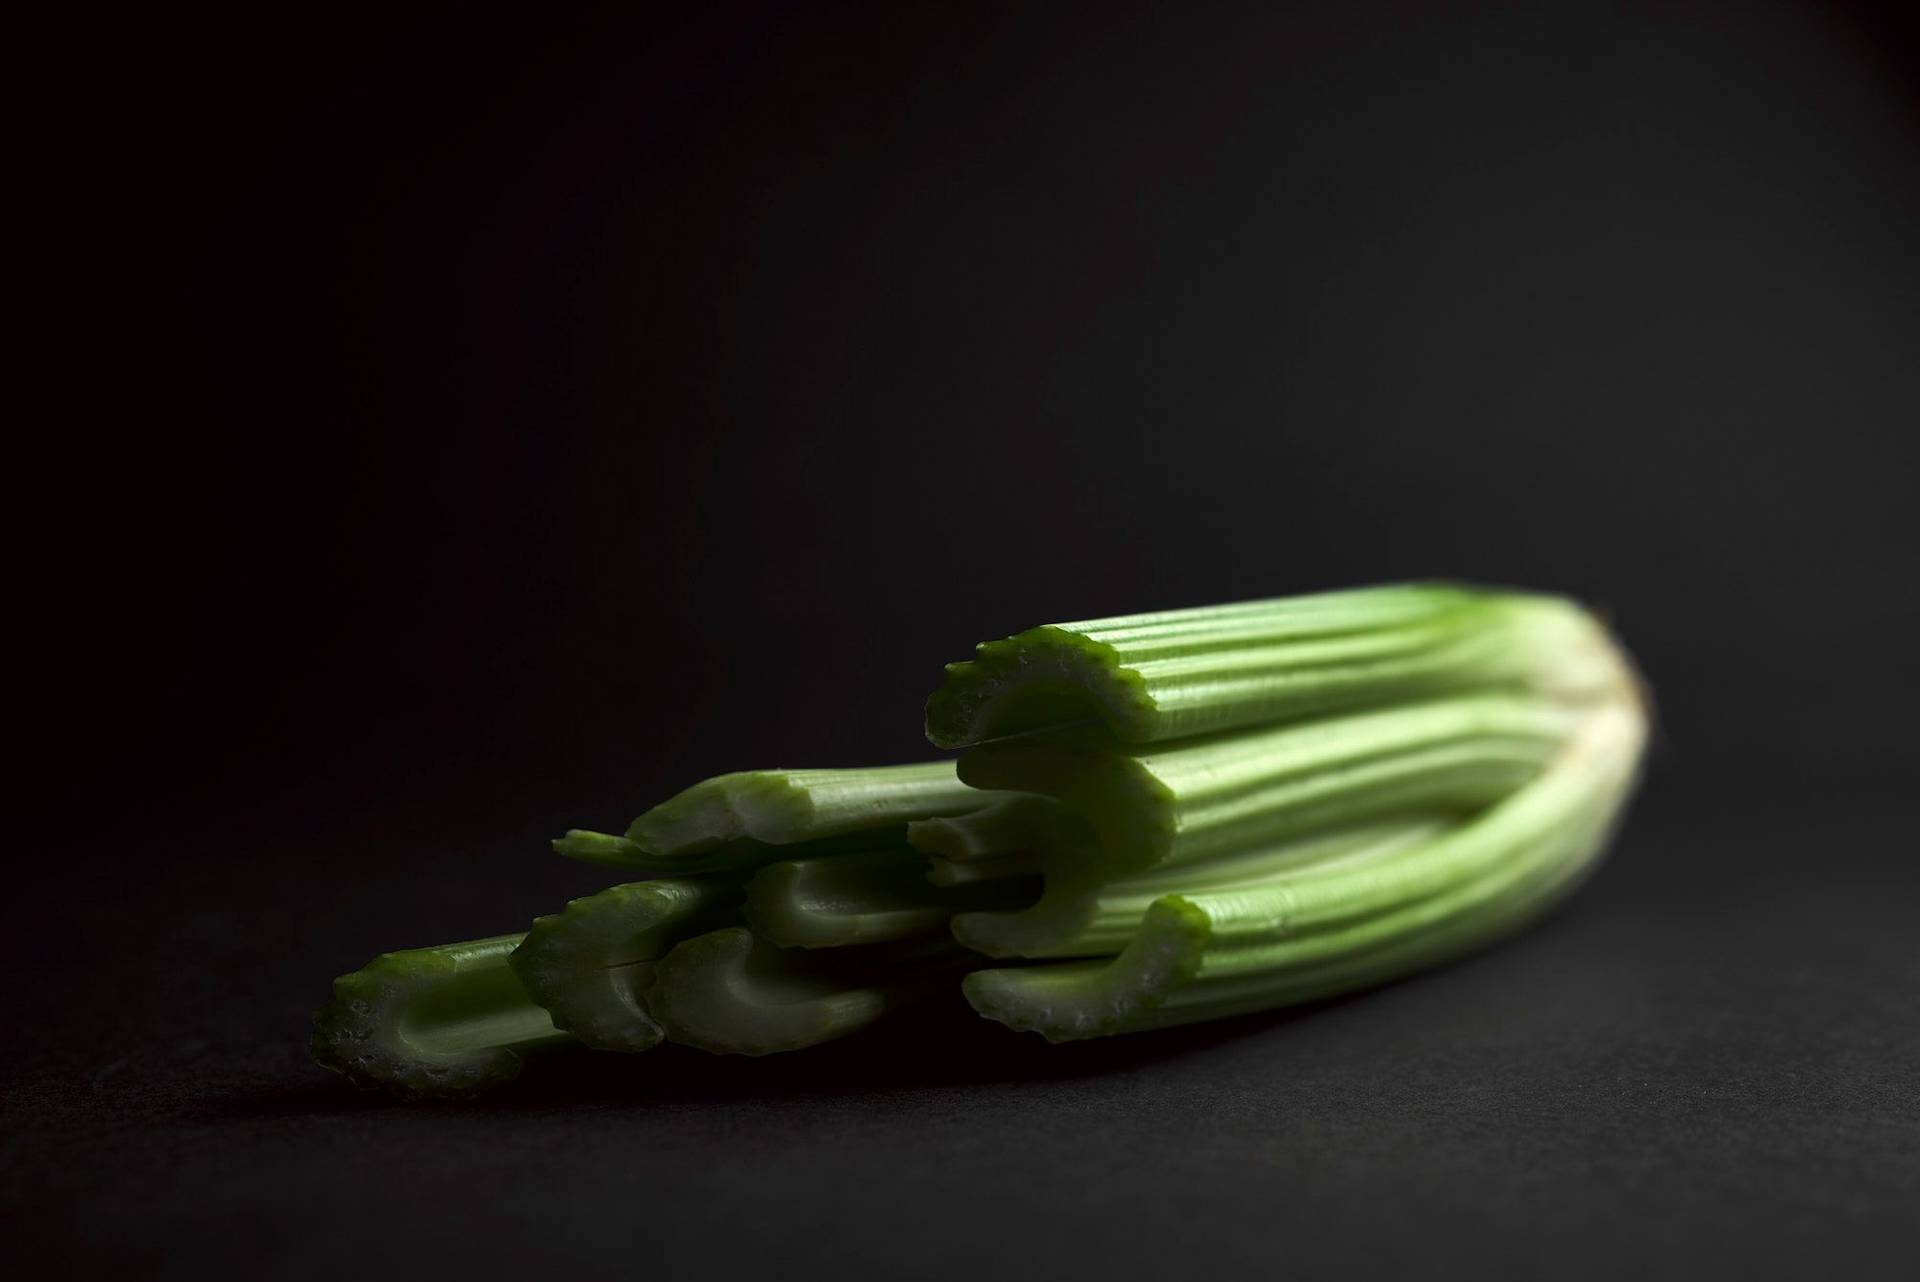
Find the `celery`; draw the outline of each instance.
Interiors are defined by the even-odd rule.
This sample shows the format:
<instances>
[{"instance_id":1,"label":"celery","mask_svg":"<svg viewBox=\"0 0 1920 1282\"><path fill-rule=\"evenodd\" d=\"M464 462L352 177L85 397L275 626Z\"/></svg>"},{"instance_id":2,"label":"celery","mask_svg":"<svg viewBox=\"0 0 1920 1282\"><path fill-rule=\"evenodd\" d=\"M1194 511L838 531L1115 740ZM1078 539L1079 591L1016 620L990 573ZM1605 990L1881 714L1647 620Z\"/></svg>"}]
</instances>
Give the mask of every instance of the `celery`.
<instances>
[{"instance_id":1,"label":"celery","mask_svg":"<svg viewBox=\"0 0 1920 1282\"><path fill-rule=\"evenodd\" d=\"M1101 864L1116 873L1228 855L1307 833L1409 809L1462 809L1490 803L1533 777L1580 722L1580 713L1542 700L1507 694L1482 694L1315 721L1215 735L1174 743L1124 748L1098 732L997 742L970 751L961 761L960 777L983 788L1017 788L1056 796L1084 815L1099 839Z\"/></svg>"},{"instance_id":2,"label":"celery","mask_svg":"<svg viewBox=\"0 0 1920 1282\"><path fill-rule=\"evenodd\" d=\"M894 1011L947 989L964 968L959 951L948 944L907 949L887 946L817 952L778 949L741 928L725 928L681 943L656 965L645 995L647 1005L671 1041L714 1053L756 1056L804 1048L855 1033Z\"/></svg>"},{"instance_id":3,"label":"celery","mask_svg":"<svg viewBox=\"0 0 1920 1282\"><path fill-rule=\"evenodd\" d=\"M926 705L926 734L937 747L964 747L1005 736L1099 722L1126 742L1154 742L1469 689L1499 686L1576 693L1608 686L1616 666L1603 630L1578 605L1555 598L1441 585L1404 585L1050 625L979 645L974 660L948 665L946 681Z\"/></svg>"},{"instance_id":4,"label":"celery","mask_svg":"<svg viewBox=\"0 0 1920 1282\"><path fill-rule=\"evenodd\" d=\"M907 825L907 842L922 853L955 862L981 861L1027 852L1092 848L1098 844L1094 830L1079 814L1052 798L1027 792L979 793L992 799L975 810L952 816L915 821Z\"/></svg>"},{"instance_id":5,"label":"celery","mask_svg":"<svg viewBox=\"0 0 1920 1282\"><path fill-rule=\"evenodd\" d=\"M738 884L726 878L681 878L620 885L568 903L562 912L538 918L508 960L530 997L550 1013L553 1024L594 1049L628 1052L644 1051L659 1043L663 1035L641 1002L638 991L650 976L653 963L681 940L737 918L741 894Z\"/></svg>"},{"instance_id":6,"label":"celery","mask_svg":"<svg viewBox=\"0 0 1920 1282\"><path fill-rule=\"evenodd\" d=\"M401 1097L468 1096L513 1079L520 1071L524 1052L571 1040L530 997L508 965L508 957L524 936L512 935L383 954L359 970L335 980L333 1000L316 1014L309 1046L316 1061L366 1089L383 1088Z\"/></svg>"},{"instance_id":7,"label":"celery","mask_svg":"<svg viewBox=\"0 0 1920 1282\"><path fill-rule=\"evenodd\" d=\"M1598 710L1542 776L1466 825L1384 860L1314 869L1245 889L1167 895L1154 902L1127 948L1114 960L979 971L962 984L970 1001L986 1017L1060 1041L1190 1023L1310 1000L1381 982L1477 948L1530 921L1574 884L1601 848L1632 780L1645 730L1638 707L1621 705Z\"/></svg>"},{"instance_id":8,"label":"celery","mask_svg":"<svg viewBox=\"0 0 1920 1282\"><path fill-rule=\"evenodd\" d=\"M1167 1027L1306 1001L1380 983L1486 945L1539 917L1592 867L1632 788L1645 735L1643 694L1626 660L1596 620L1561 598L1442 585L1410 585L1054 625L982 645L927 702L928 737L965 750L959 761L849 770L759 770L713 777L644 812L622 835L573 830L553 844L561 854L651 877L576 900L519 935L385 955L341 980L314 1024L314 1056L358 1083L410 1095L468 1094L516 1075L525 1053L555 1043L637 1052L666 1039L718 1053L762 1055L837 1039L956 983L981 1015L1058 1041ZM988 968L987 956L1038 962Z\"/></svg>"},{"instance_id":9,"label":"celery","mask_svg":"<svg viewBox=\"0 0 1920 1282\"><path fill-rule=\"evenodd\" d=\"M1030 885L1000 881L975 883L965 889L943 890L929 883L922 857L910 849L775 862L764 867L748 883L746 917L756 936L781 947L822 948L900 940L941 930L956 911L1010 907L1033 896Z\"/></svg>"},{"instance_id":10,"label":"celery","mask_svg":"<svg viewBox=\"0 0 1920 1282\"><path fill-rule=\"evenodd\" d=\"M1008 854L969 860L959 860L933 855L926 856L926 878L933 886L954 887L990 881L1037 877L1042 871L1041 856L1035 852L1014 852Z\"/></svg>"},{"instance_id":11,"label":"celery","mask_svg":"<svg viewBox=\"0 0 1920 1282\"><path fill-rule=\"evenodd\" d=\"M1214 890L1250 891L1269 881L1300 874L1302 870L1372 866L1430 840L1458 820L1449 815L1416 813L1318 833L1218 859L1156 868L1111 880L1096 864L1066 865L1048 871L1044 892L1037 903L1019 912L970 912L955 916L952 933L960 943L989 956L1039 958L1114 954L1131 940L1149 906L1163 895Z\"/></svg>"},{"instance_id":12,"label":"celery","mask_svg":"<svg viewBox=\"0 0 1920 1282\"><path fill-rule=\"evenodd\" d=\"M952 761L939 761L900 766L846 769L764 770L719 775L692 786L634 819L624 837L575 829L553 843L556 852L574 858L666 876L750 867L786 856L838 853L899 844L909 821L959 813L981 806L980 794L957 781Z\"/></svg>"}]
</instances>

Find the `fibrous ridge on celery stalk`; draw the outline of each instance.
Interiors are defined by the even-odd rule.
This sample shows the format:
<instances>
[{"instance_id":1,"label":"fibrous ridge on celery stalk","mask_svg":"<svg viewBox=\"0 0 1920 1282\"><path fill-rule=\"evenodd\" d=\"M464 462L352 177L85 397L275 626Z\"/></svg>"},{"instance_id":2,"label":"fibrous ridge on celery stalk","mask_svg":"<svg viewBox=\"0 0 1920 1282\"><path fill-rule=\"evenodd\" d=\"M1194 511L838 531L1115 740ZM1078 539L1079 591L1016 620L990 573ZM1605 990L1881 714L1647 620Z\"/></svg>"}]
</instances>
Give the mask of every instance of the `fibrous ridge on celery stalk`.
<instances>
[{"instance_id":1,"label":"fibrous ridge on celery stalk","mask_svg":"<svg viewBox=\"0 0 1920 1282\"><path fill-rule=\"evenodd\" d=\"M520 1071L524 1051L571 1040L528 995L506 960L523 936L511 934L486 939L383 954L362 968L335 980L333 1000L316 1014L309 1046L316 1061L366 1089L383 1088L403 1097L469 1095L513 1079Z\"/></svg>"},{"instance_id":2,"label":"fibrous ridge on celery stalk","mask_svg":"<svg viewBox=\"0 0 1920 1282\"><path fill-rule=\"evenodd\" d=\"M622 885L571 901L561 912L538 918L508 960L531 998L550 1013L553 1024L594 1049L628 1052L647 1051L663 1037L638 994L656 961L680 940L737 919L741 891L737 881L721 877L666 879Z\"/></svg>"},{"instance_id":3,"label":"fibrous ridge on celery stalk","mask_svg":"<svg viewBox=\"0 0 1920 1282\"><path fill-rule=\"evenodd\" d=\"M890 1012L947 989L965 968L960 951L950 945L866 948L815 952L777 949L742 928L726 928L681 943L657 964L644 995L647 1005L671 1041L711 1052L755 1056L798 1049L843 1037L872 1024Z\"/></svg>"},{"instance_id":4,"label":"fibrous ridge on celery stalk","mask_svg":"<svg viewBox=\"0 0 1920 1282\"><path fill-rule=\"evenodd\" d=\"M1127 743L1155 742L1455 691L1503 685L1540 690L1581 692L1603 686L1615 672L1605 633L1578 605L1556 598L1442 585L1404 585L1050 625L977 646L974 660L949 665L945 683L927 702L926 731L937 747L964 747L1008 736L1098 721Z\"/></svg>"},{"instance_id":5,"label":"fibrous ridge on celery stalk","mask_svg":"<svg viewBox=\"0 0 1920 1282\"><path fill-rule=\"evenodd\" d=\"M723 774L694 785L636 818L622 837L575 829L553 844L562 855L665 875L754 867L775 858L897 846L904 838L905 825L913 820L960 813L983 804L979 793L958 782L950 760L900 766L845 769L767 770Z\"/></svg>"},{"instance_id":6,"label":"fibrous ridge on celery stalk","mask_svg":"<svg viewBox=\"0 0 1920 1282\"><path fill-rule=\"evenodd\" d=\"M951 927L957 941L988 956L1037 958L1108 955L1120 952L1134 936L1150 904L1165 895L1213 890L1244 890L1309 869L1354 868L1382 861L1428 842L1462 820L1458 814L1418 812L1362 822L1197 863L1163 866L1115 878L1091 863L1048 869L1044 892L1035 905L1018 912L970 912L956 916Z\"/></svg>"},{"instance_id":7,"label":"fibrous ridge on celery stalk","mask_svg":"<svg viewBox=\"0 0 1920 1282\"><path fill-rule=\"evenodd\" d=\"M756 935L780 947L827 948L901 940L942 930L954 912L988 908L1008 908L1032 900L1038 886L1030 883L977 882L963 889L943 890L927 881L924 858L910 848L777 862L764 866L749 883L746 902L747 921Z\"/></svg>"},{"instance_id":8,"label":"fibrous ridge on celery stalk","mask_svg":"<svg viewBox=\"0 0 1920 1282\"><path fill-rule=\"evenodd\" d=\"M1378 983L1478 948L1535 917L1575 883L1601 848L1632 781L1645 729L1637 705L1597 710L1546 773L1475 820L1385 863L1313 870L1251 888L1163 896L1152 904L1132 942L1113 961L1066 963L976 972L962 984L969 1000L986 1017L1059 1041L1163 1027L1283 1006Z\"/></svg>"},{"instance_id":9,"label":"fibrous ridge on celery stalk","mask_svg":"<svg viewBox=\"0 0 1920 1282\"><path fill-rule=\"evenodd\" d=\"M1534 776L1579 724L1579 713L1546 701L1506 694L1481 694L1157 745L1118 747L1100 733L1000 741L974 749L961 758L960 777L982 788L1019 787L1057 797L1085 816L1099 838L1099 860L1112 874L1227 855L1295 835L1409 809L1467 809L1493 801Z\"/></svg>"}]
</instances>

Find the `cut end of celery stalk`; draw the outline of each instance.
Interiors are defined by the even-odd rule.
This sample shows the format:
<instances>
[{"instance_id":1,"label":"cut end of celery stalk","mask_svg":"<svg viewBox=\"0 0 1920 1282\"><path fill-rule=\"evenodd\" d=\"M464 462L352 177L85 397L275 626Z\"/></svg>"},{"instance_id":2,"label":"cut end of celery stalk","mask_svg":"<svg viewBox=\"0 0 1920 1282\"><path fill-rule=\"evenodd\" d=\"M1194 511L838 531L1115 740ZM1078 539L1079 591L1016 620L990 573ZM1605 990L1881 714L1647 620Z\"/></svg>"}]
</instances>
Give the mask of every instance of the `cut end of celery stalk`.
<instances>
[{"instance_id":1,"label":"cut end of celery stalk","mask_svg":"<svg viewBox=\"0 0 1920 1282\"><path fill-rule=\"evenodd\" d=\"M551 848L562 856L580 861L622 868L644 866L648 858L637 844L621 836L588 830L569 830L562 838L551 841Z\"/></svg>"},{"instance_id":2,"label":"cut end of celery stalk","mask_svg":"<svg viewBox=\"0 0 1920 1282\"><path fill-rule=\"evenodd\" d=\"M754 934L780 947L821 948L900 940L940 930L952 912L939 891L925 880L918 853L906 849L812 859L781 861L763 867L748 885L745 912Z\"/></svg>"},{"instance_id":3,"label":"cut end of celery stalk","mask_svg":"<svg viewBox=\"0 0 1920 1282\"><path fill-rule=\"evenodd\" d=\"M1590 692L1605 680L1586 660L1608 658L1606 634L1575 604L1555 598L1441 585L1414 584L1049 625L977 646L974 660L949 665L945 682L927 704L926 731L931 742L946 749L1093 722L1127 743L1155 742L1466 689L1511 684L1543 693Z\"/></svg>"},{"instance_id":4,"label":"cut end of celery stalk","mask_svg":"<svg viewBox=\"0 0 1920 1282\"><path fill-rule=\"evenodd\" d=\"M548 1011L554 1024L591 1048L630 1053L648 1050L662 1041L662 1031L646 1009L639 992L651 976L652 964L680 939L713 927L731 915L739 896L737 885L728 880L682 878L627 884L574 900L559 913L538 918L508 961L533 1000Z\"/></svg>"},{"instance_id":5,"label":"cut end of celery stalk","mask_svg":"<svg viewBox=\"0 0 1920 1282\"><path fill-rule=\"evenodd\" d=\"M964 812L982 804L978 794L959 782L950 760L890 767L829 770L764 770L723 775L698 783L636 818L625 836L653 861L670 860L687 870L764 862L770 848L859 836L868 848L894 843L912 820Z\"/></svg>"},{"instance_id":6,"label":"cut end of celery stalk","mask_svg":"<svg viewBox=\"0 0 1920 1282\"><path fill-rule=\"evenodd\" d=\"M977 859L957 860L931 855L926 856L928 882L936 887L949 888L1010 879L1036 877L1042 873L1042 863L1039 855L1023 852Z\"/></svg>"},{"instance_id":7,"label":"cut end of celery stalk","mask_svg":"<svg viewBox=\"0 0 1920 1282\"><path fill-rule=\"evenodd\" d=\"M907 825L907 844L929 856L955 862L996 859L1022 853L1094 848L1098 839L1086 820L1056 799L1035 794L1011 792L982 792L978 795L992 799L978 809L957 815L916 821Z\"/></svg>"},{"instance_id":8,"label":"cut end of celery stalk","mask_svg":"<svg viewBox=\"0 0 1920 1282\"><path fill-rule=\"evenodd\" d=\"M571 1041L531 999L506 962L523 937L516 934L475 941L388 953L334 982L334 999L316 1014L309 1048L317 1062L365 1089L381 1089L404 1098L469 1096L512 1080L521 1070L523 1053L538 1046Z\"/></svg>"},{"instance_id":9,"label":"cut end of celery stalk","mask_svg":"<svg viewBox=\"0 0 1920 1282\"><path fill-rule=\"evenodd\" d=\"M735 927L715 931L681 943L657 965L643 997L671 1041L717 1054L763 1055L795 1050L843 1037L867 1026L886 1013L889 997L881 987L851 983L832 974L813 972L802 959L755 938L747 929Z\"/></svg>"},{"instance_id":10,"label":"cut end of celery stalk","mask_svg":"<svg viewBox=\"0 0 1920 1282\"><path fill-rule=\"evenodd\" d=\"M1032 901L1038 887L1031 881L977 880L961 888L941 889L926 879L923 857L911 849L779 862L765 866L748 885L746 917L755 934L780 947L831 948L904 940L940 932L954 912L1009 909Z\"/></svg>"},{"instance_id":11,"label":"cut end of celery stalk","mask_svg":"<svg viewBox=\"0 0 1920 1282\"><path fill-rule=\"evenodd\" d=\"M1179 897L1171 895L1152 904L1133 940L1117 958L976 971L962 982L962 992L979 1013L1018 1031L1037 1032L1054 1043L1119 1033L1159 1004L1169 990L1193 978L1211 931L1208 917Z\"/></svg>"}]
</instances>

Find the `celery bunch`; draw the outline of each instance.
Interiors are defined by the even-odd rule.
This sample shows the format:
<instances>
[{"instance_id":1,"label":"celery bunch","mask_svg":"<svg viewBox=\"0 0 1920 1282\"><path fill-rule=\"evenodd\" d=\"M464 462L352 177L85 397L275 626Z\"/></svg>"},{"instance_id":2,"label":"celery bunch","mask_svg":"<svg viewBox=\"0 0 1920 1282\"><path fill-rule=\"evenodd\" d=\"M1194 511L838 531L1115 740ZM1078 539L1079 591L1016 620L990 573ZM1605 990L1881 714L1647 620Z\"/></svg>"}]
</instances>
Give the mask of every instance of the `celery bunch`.
<instances>
[{"instance_id":1,"label":"celery bunch","mask_svg":"<svg viewBox=\"0 0 1920 1282\"><path fill-rule=\"evenodd\" d=\"M1380 983L1486 945L1535 919L1594 866L1632 791L1647 728L1639 685L1621 651L1591 614L1562 598L1452 586L1408 585L1054 625L980 645L973 660L952 665L927 706L927 737L959 758L874 769L754 771L708 779L644 813L621 835L573 831L553 844L559 854L624 869L640 879L576 901L517 935L386 955L342 980L314 1023L315 1058L360 1083L410 1095L462 1095L512 1078L527 1053L566 1046L636 1053L669 1040L717 1053L768 1054L830 1041L957 986L980 1015L1056 1041L1160 1028L1288 1005Z\"/></svg>"}]
</instances>

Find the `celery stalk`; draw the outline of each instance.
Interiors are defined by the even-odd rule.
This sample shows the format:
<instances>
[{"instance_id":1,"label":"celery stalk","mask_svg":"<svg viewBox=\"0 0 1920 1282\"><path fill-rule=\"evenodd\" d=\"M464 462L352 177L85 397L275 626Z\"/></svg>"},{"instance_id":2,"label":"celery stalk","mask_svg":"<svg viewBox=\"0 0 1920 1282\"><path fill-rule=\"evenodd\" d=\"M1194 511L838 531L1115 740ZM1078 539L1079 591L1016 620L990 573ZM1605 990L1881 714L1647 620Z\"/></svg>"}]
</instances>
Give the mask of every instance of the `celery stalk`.
<instances>
[{"instance_id":1,"label":"celery stalk","mask_svg":"<svg viewBox=\"0 0 1920 1282\"><path fill-rule=\"evenodd\" d=\"M951 927L957 941L988 956L1038 958L1108 955L1120 952L1135 934L1149 906L1164 895L1215 890L1251 891L1270 881L1299 875L1305 870L1350 869L1373 866L1413 848L1422 847L1459 820L1457 816L1416 812L1314 834L1213 860L1159 867L1113 880L1093 863L1050 868L1039 902L1018 912L969 912L956 916Z\"/></svg>"},{"instance_id":2,"label":"celery stalk","mask_svg":"<svg viewBox=\"0 0 1920 1282\"><path fill-rule=\"evenodd\" d=\"M937 887L956 887L991 881L1038 877L1042 871L1042 859L1036 852L1014 852L1008 854L969 860L960 860L934 855L926 856L928 882Z\"/></svg>"},{"instance_id":3,"label":"celery stalk","mask_svg":"<svg viewBox=\"0 0 1920 1282\"><path fill-rule=\"evenodd\" d=\"M532 1000L508 964L508 957L524 936L511 934L480 940L386 953L334 982L334 999L316 1013L309 1046L316 1061L365 1089L383 1089L403 1097L462 1097L508 1082L518 1075L526 1051L571 1041Z\"/></svg>"},{"instance_id":4,"label":"celery stalk","mask_svg":"<svg viewBox=\"0 0 1920 1282\"><path fill-rule=\"evenodd\" d=\"M901 940L940 931L956 911L1011 907L1033 897L1034 887L1022 883L984 882L945 892L927 881L923 857L909 848L778 862L764 866L747 885L746 916L754 934L779 947L824 948Z\"/></svg>"},{"instance_id":5,"label":"celery stalk","mask_svg":"<svg viewBox=\"0 0 1920 1282\"><path fill-rule=\"evenodd\" d=\"M1098 722L1127 743L1155 742L1464 690L1500 687L1573 694L1607 687L1617 667L1603 629L1575 604L1557 598L1441 585L1398 585L1316 595L1049 625L978 646L974 660L949 665L945 683L927 702L926 731L934 745L953 749L1012 735Z\"/></svg>"},{"instance_id":6,"label":"celery stalk","mask_svg":"<svg viewBox=\"0 0 1920 1282\"><path fill-rule=\"evenodd\" d=\"M961 759L960 777L982 788L1018 788L1057 797L1084 816L1099 838L1101 865L1116 874L1234 854L1298 835L1410 809L1463 809L1488 804L1533 778L1580 722L1579 712L1544 700L1507 694L1481 694L1309 722L1233 732L1166 744L1121 748L1099 732L1002 741L975 748Z\"/></svg>"},{"instance_id":7,"label":"celery stalk","mask_svg":"<svg viewBox=\"0 0 1920 1282\"><path fill-rule=\"evenodd\" d=\"M636 818L622 837L576 829L552 844L561 855L664 876L754 867L777 858L845 852L900 844L909 821L964 812L982 805L980 794L957 781L951 760L900 766L846 769L763 770L725 774L695 784Z\"/></svg>"},{"instance_id":8,"label":"celery stalk","mask_svg":"<svg viewBox=\"0 0 1920 1282\"><path fill-rule=\"evenodd\" d=\"M569 902L561 912L538 918L508 960L531 998L550 1013L553 1024L594 1049L627 1052L647 1051L663 1037L638 996L656 961L678 942L737 918L741 887L729 878L712 877L657 880L621 885Z\"/></svg>"},{"instance_id":9,"label":"celery stalk","mask_svg":"<svg viewBox=\"0 0 1920 1282\"><path fill-rule=\"evenodd\" d=\"M986 1017L1060 1041L1197 1022L1329 996L1386 980L1480 947L1535 918L1576 882L1602 848L1633 781L1645 727L1639 708L1624 703L1595 711L1546 772L1474 821L1385 861L1307 870L1256 887L1165 896L1153 903L1134 938L1117 959L976 972L962 986L970 1001Z\"/></svg>"},{"instance_id":10,"label":"celery stalk","mask_svg":"<svg viewBox=\"0 0 1920 1282\"><path fill-rule=\"evenodd\" d=\"M952 816L920 820L907 824L907 841L921 853L955 862L982 861L1027 852L1094 848L1098 837L1085 819L1055 799L1035 794L1014 792L994 793L983 792L976 795L993 798L975 810Z\"/></svg>"},{"instance_id":11,"label":"celery stalk","mask_svg":"<svg viewBox=\"0 0 1920 1282\"><path fill-rule=\"evenodd\" d=\"M717 1054L762 1055L805 1048L855 1033L894 1011L947 990L966 965L959 950L949 945L809 951L779 949L736 926L684 941L656 965L644 999L671 1041Z\"/></svg>"}]
</instances>

